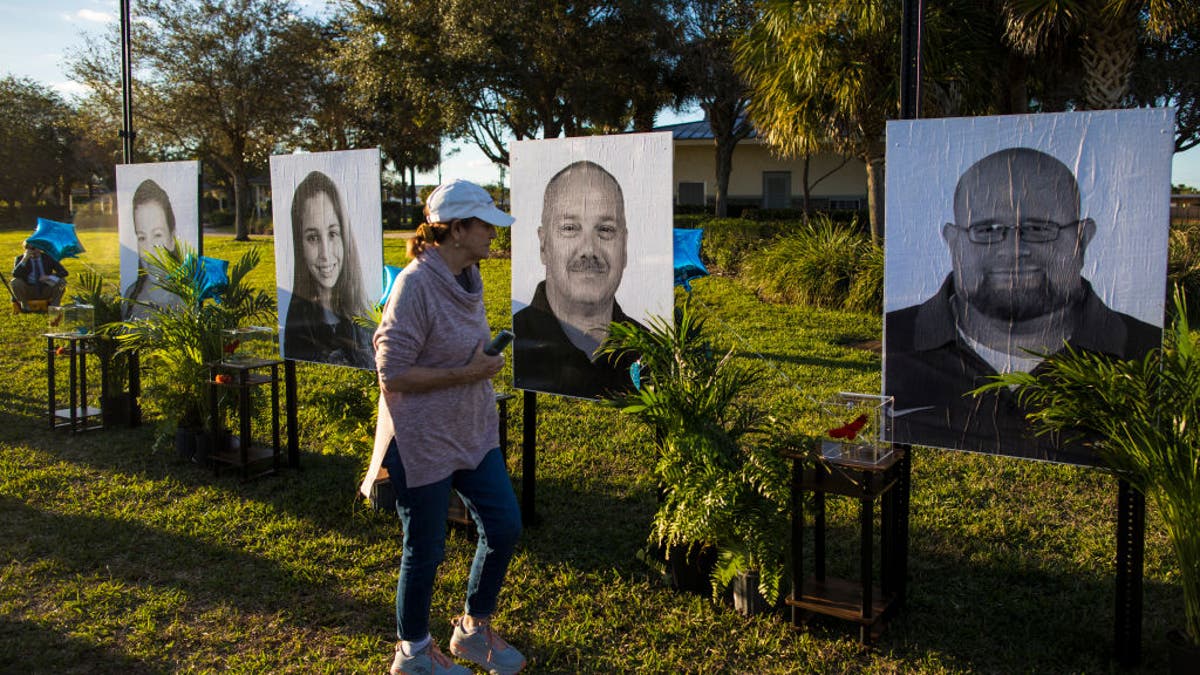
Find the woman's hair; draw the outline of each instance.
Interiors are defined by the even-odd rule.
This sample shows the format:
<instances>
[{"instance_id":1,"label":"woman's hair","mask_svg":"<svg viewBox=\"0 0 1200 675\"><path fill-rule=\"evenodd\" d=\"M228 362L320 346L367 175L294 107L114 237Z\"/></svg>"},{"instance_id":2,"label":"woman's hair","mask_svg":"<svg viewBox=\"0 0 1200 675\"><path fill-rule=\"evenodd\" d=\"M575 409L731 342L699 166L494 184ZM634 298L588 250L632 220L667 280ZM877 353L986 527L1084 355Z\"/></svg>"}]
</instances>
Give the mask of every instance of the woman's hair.
<instances>
[{"instance_id":1,"label":"woman's hair","mask_svg":"<svg viewBox=\"0 0 1200 675\"><path fill-rule=\"evenodd\" d=\"M426 221L418 227L414 236L407 241L406 248L408 256L414 259L426 250L430 244L441 244L450 234L452 223L437 223L429 221L429 210L427 205L424 209Z\"/></svg>"},{"instance_id":2,"label":"woman's hair","mask_svg":"<svg viewBox=\"0 0 1200 675\"><path fill-rule=\"evenodd\" d=\"M173 239L176 231L176 224L175 217L169 197L165 191L153 179L146 179L139 184L134 193L132 200L132 208L134 212L140 206L150 203L155 203L159 205L164 213L169 230Z\"/></svg>"},{"instance_id":3,"label":"woman's hair","mask_svg":"<svg viewBox=\"0 0 1200 675\"><path fill-rule=\"evenodd\" d=\"M341 240L343 245L340 272L333 290L330 309L338 316L349 318L365 312L367 307L362 288L361 275L354 243L349 230L337 187L327 175L318 171L312 171L297 186L291 206L291 215L294 253L295 257L293 295L308 299L316 298L318 284L309 271L309 267L303 257L304 202L323 193L330 200L341 228Z\"/></svg>"}]
</instances>

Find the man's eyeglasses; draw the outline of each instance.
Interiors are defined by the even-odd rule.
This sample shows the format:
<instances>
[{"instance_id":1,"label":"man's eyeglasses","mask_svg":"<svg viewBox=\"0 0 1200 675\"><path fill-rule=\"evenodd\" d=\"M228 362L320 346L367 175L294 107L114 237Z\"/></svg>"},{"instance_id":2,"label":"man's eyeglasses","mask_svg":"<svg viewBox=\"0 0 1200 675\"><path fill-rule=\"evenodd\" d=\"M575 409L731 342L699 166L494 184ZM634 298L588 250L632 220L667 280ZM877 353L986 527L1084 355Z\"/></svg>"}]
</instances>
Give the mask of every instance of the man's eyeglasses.
<instances>
[{"instance_id":1,"label":"man's eyeglasses","mask_svg":"<svg viewBox=\"0 0 1200 675\"><path fill-rule=\"evenodd\" d=\"M1052 221L1032 220L1027 220L1018 224L998 222L985 222L973 224L965 228L954 225L957 229L965 230L970 241L977 244L995 244L1005 240L1009 231L1014 230L1019 231L1019 235L1022 241L1032 243L1044 243L1056 240L1059 236L1061 230L1077 226L1083 220L1077 220L1064 224L1059 224Z\"/></svg>"}]
</instances>

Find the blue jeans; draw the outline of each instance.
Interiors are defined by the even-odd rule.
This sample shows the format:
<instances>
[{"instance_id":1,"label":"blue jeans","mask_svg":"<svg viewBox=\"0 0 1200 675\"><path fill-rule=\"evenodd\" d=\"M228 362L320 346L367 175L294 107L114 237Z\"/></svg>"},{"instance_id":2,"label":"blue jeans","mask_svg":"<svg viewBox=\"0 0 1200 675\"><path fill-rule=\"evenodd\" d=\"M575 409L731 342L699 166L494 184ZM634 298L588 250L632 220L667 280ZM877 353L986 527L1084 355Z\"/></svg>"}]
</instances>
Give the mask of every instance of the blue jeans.
<instances>
[{"instance_id":1,"label":"blue jeans","mask_svg":"<svg viewBox=\"0 0 1200 675\"><path fill-rule=\"evenodd\" d=\"M491 449L476 469L457 471L442 481L414 488L406 488L405 473L393 438L383 461L396 495L396 506L403 526L403 549L396 594L397 634L401 640L419 641L429 634L429 618L435 575L444 555L448 510L451 488L458 492L477 526L478 542L468 581L465 612L475 617L488 617L495 611L499 593L522 528L520 512L504 462L500 448Z\"/></svg>"}]
</instances>

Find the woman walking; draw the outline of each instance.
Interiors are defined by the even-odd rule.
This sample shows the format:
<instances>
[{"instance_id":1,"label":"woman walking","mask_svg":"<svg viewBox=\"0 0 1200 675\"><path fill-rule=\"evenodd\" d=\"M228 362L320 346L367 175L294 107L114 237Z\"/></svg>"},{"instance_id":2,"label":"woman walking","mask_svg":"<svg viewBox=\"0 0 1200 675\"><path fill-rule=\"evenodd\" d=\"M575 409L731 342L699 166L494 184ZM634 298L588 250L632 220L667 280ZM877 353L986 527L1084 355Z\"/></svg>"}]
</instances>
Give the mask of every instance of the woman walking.
<instances>
[{"instance_id":1,"label":"woman walking","mask_svg":"<svg viewBox=\"0 0 1200 675\"><path fill-rule=\"evenodd\" d=\"M396 502L403 526L403 550L396 595L398 639L391 674L466 674L471 672L442 654L429 634L429 616L436 570L443 558L450 491L456 489L477 525L479 537L469 577L463 616L455 618L450 653L498 674L516 673L526 665L523 655L497 635L490 622L521 528L520 513L499 446L497 413L491 380L502 368L505 357L482 352L491 332L487 322L478 262L488 255L496 226L510 226L514 219L496 208L487 192L473 183L458 180L439 186L427 200L426 221L407 245L412 261L396 280L373 340L380 387L379 415L372 462L360 489L367 495L380 472L385 469L397 496Z\"/></svg>"}]
</instances>

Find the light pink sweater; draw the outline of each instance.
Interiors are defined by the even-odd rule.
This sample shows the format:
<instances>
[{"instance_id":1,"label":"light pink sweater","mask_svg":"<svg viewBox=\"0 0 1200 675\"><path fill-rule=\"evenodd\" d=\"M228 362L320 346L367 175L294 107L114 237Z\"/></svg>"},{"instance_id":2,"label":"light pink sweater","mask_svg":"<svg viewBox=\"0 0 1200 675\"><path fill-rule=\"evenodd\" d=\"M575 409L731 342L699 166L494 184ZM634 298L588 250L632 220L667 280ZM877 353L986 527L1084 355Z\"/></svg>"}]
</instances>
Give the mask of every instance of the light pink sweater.
<instances>
[{"instance_id":1,"label":"light pink sweater","mask_svg":"<svg viewBox=\"0 0 1200 675\"><path fill-rule=\"evenodd\" d=\"M491 337L483 302L482 280L475 265L467 269L473 293L463 289L436 250L429 250L410 263L397 278L374 336L376 363L380 382L395 377L409 367L449 368L462 366L469 362L476 349ZM416 393L381 392L375 442L370 469L360 488L366 496L379 473L382 460L391 437L395 435L408 487L417 487L442 480L457 470L476 468L489 450L498 446L498 416L491 381L482 381Z\"/></svg>"}]
</instances>

